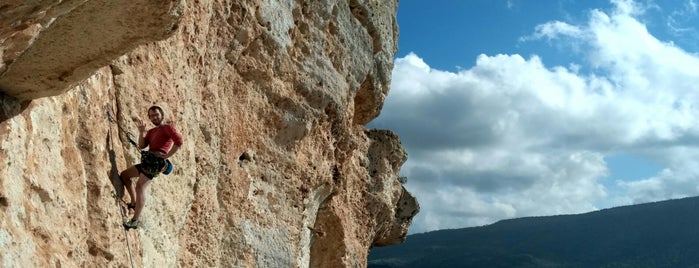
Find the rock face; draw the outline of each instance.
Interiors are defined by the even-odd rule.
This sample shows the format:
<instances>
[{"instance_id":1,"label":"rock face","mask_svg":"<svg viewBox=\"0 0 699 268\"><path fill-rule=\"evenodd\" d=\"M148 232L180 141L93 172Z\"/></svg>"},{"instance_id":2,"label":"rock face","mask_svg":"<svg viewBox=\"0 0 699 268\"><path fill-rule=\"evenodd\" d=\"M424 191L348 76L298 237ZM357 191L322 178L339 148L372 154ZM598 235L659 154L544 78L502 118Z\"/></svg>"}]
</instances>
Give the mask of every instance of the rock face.
<instances>
[{"instance_id":1,"label":"rock face","mask_svg":"<svg viewBox=\"0 0 699 268\"><path fill-rule=\"evenodd\" d=\"M0 267L305 267L365 267L369 248L402 242L419 205L398 180L399 169L407 157L397 136L389 131L365 129L365 125L379 114L388 89L398 33L395 17L397 1L371 0L81 0L27 1L9 0L0 4ZM141 228L125 233L121 226L122 216L114 195L121 188L114 174L139 161L138 151L127 142L127 132L137 133L135 122L144 118L150 105L162 105L167 119L183 134L186 143L171 159L175 164L174 173L155 178L148 190ZM107 110L117 122L110 123Z\"/></svg>"}]
</instances>

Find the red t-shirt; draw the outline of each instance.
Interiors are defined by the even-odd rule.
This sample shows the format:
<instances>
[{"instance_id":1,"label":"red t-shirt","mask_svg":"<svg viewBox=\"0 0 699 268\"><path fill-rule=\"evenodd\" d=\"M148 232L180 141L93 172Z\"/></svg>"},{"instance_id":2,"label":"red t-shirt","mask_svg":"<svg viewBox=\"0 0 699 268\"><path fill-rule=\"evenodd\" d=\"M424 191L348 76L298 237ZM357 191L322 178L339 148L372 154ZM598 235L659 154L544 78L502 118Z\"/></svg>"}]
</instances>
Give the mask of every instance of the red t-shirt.
<instances>
[{"instance_id":1,"label":"red t-shirt","mask_svg":"<svg viewBox=\"0 0 699 268\"><path fill-rule=\"evenodd\" d=\"M164 153L168 153L172 147L173 144L180 146L183 144L183 138L176 130L172 125L162 125L162 126L153 128L148 131L144 139L145 143L149 148L150 151L160 151Z\"/></svg>"}]
</instances>

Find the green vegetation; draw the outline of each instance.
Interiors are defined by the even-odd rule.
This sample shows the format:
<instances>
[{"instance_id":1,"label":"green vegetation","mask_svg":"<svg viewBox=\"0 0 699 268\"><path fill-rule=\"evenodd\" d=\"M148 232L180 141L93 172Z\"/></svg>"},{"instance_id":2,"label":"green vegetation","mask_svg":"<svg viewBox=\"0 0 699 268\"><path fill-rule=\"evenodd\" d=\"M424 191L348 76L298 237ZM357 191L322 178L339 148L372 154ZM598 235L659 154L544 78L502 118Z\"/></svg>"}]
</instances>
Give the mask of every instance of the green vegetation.
<instances>
[{"instance_id":1,"label":"green vegetation","mask_svg":"<svg viewBox=\"0 0 699 268\"><path fill-rule=\"evenodd\" d=\"M699 267L699 197L688 198L608 209L584 214L525 218L506 220L482 227L438 231L408 236L405 243L393 246L371 248L368 266L372 268L407 267L623 267Z\"/></svg>"}]
</instances>

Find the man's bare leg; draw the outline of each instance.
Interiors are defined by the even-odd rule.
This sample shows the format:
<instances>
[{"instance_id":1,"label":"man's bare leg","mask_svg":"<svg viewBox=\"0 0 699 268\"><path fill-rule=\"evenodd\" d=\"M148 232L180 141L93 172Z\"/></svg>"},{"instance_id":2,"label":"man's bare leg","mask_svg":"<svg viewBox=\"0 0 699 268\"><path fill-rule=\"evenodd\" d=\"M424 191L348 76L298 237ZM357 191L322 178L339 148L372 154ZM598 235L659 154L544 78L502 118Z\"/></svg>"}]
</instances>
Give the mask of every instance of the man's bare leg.
<instances>
[{"instance_id":1,"label":"man's bare leg","mask_svg":"<svg viewBox=\"0 0 699 268\"><path fill-rule=\"evenodd\" d=\"M134 190L132 178L137 177L139 177L139 173L136 167L135 166L131 166L131 167L125 170L120 173L120 178L129 195L131 204L135 204L137 199L137 196Z\"/></svg>"},{"instance_id":2,"label":"man's bare leg","mask_svg":"<svg viewBox=\"0 0 699 268\"><path fill-rule=\"evenodd\" d=\"M139 173L139 178L136 184L136 197L137 195L135 211L132 219L134 220L138 220L142 211L143 207L145 206L146 200L146 196L145 192L147 188L151 181L152 180L148 178L144 175Z\"/></svg>"}]
</instances>

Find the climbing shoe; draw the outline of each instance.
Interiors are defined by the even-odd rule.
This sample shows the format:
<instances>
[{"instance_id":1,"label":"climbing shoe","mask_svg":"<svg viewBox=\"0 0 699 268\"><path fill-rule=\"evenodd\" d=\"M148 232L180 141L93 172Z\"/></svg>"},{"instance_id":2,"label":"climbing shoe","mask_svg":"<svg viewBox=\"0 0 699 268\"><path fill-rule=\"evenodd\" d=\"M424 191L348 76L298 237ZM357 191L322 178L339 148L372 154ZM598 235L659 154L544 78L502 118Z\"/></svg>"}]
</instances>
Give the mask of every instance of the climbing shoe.
<instances>
[{"instance_id":1,"label":"climbing shoe","mask_svg":"<svg viewBox=\"0 0 699 268\"><path fill-rule=\"evenodd\" d=\"M133 220L133 219L131 220L123 223L124 228L129 229L137 229L139 227L140 223L138 220Z\"/></svg>"}]
</instances>

